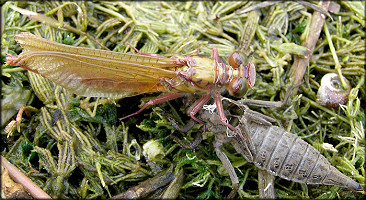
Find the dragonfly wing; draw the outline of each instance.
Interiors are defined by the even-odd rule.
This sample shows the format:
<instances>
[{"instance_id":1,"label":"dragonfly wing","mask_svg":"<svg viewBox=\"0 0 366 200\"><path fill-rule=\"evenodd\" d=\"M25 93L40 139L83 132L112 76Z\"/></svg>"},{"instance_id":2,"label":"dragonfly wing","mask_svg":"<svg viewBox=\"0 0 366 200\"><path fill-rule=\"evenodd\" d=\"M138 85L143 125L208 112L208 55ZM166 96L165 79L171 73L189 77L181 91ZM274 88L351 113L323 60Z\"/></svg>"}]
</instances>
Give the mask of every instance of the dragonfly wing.
<instances>
[{"instance_id":1,"label":"dragonfly wing","mask_svg":"<svg viewBox=\"0 0 366 200\"><path fill-rule=\"evenodd\" d=\"M25 68L40 74L74 93L84 96L107 97L112 97L116 98L130 96L148 92L167 91L164 87L160 85L159 78L175 78L174 71L177 66L173 59L121 53L109 51L76 47L64 45L53 42L47 40L29 33L23 33L16 35L15 39L23 48L23 52L19 55L15 61L18 65L23 65Z\"/></svg>"}]
</instances>

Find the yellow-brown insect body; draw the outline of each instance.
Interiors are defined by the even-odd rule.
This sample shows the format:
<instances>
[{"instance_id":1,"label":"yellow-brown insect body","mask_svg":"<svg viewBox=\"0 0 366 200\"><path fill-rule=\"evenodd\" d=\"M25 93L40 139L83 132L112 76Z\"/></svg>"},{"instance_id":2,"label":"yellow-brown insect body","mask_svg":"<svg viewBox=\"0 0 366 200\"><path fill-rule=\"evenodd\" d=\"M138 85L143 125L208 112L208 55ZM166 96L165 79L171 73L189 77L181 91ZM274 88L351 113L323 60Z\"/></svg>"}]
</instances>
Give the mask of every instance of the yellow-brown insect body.
<instances>
[{"instance_id":1,"label":"yellow-brown insect body","mask_svg":"<svg viewBox=\"0 0 366 200\"><path fill-rule=\"evenodd\" d=\"M86 96L120 98L144 93L157 92L194 93L205 95L215 91L220 91L224 85L234 97L246 93L246 84L249 77L254 77L253 72L245 74L246 70L241 61L235 57L233 64L227 65L220 61L218 54L217 49L213 50L212 58L195 55L183 57L175 56L171 58L167 58L155 56L121 53L102 50L69 46L49 41L33 34L24 32L15 36L16 41L23 47L23 53L16 57L9 57L7 62L15 65L19 65L26 69L40 74L76 94ZM255 68L253 65L250 69L255 72Z\"/></svg>"}]
</instances>

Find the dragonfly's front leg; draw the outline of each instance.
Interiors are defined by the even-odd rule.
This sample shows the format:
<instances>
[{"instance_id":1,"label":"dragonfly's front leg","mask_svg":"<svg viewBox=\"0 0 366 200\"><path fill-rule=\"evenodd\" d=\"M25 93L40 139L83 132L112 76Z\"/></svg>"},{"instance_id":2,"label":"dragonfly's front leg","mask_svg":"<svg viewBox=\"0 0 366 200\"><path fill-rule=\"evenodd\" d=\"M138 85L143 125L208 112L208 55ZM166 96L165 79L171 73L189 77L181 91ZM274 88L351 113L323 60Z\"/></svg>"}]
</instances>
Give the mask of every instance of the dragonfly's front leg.
<instances>
[{"instance_id":1,"label":"dragonfly's front leg","mask_svg":"<svg viewBox=\"0 0 366 200\"><path fill-rule=\"evenodd\" d=\"M223 106L222 104L220 92L216 92L215 97L215 101L219 117L220 117L220 121L229 128L240 136L244 141L246 140L243 136L240 131L227 122L228 121L224 113Z\"/></svg>"}]
</instances>

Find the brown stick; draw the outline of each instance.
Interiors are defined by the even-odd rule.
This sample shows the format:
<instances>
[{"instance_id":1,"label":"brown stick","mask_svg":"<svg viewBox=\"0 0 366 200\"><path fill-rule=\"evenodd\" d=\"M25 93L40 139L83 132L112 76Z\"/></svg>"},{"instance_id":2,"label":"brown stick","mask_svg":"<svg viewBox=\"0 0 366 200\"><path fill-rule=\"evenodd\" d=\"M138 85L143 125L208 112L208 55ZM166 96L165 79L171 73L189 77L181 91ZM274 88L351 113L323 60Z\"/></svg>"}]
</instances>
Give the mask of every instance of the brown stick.
<instances>
[{"instance_id":1,"label":"brown stick","mask_svg":"<svg viewBox=\"0 0 366 200\"><path fill-rule=\"evenodd\" d=\"M33 197L36 199L51 199L51 197L46 193L37 185L30 179L26 176L18 169L5 158L2 155L1 158L1 164L5 167L6 167L9 173L9 174L14 180L15 181L23 186L31 195Z\"/></svg>"},{"instance_id":2,"label":"brown stick","mask_svg":"<svg viewBox=\"0 0 366 200\"><path fill-rule=\"evenodd\" d=\"M305 57L302 58L298 56L295 56L294 64L293 65L290 74L292 75L290 76L294 78L294 85L300 84L304 75L306 68L313 53L315 47L320 35L323 25L325 21L325 15L317 11L314 11L311 22L309 35L302 45L308 48L308 52L306 53ZM319 7L320 7L326 11L327 11L331 2L329 1L322 1L319 3ZM295 95L297 92L297 88L294 88L292 95Z\"/></svg>"}]
</instances>

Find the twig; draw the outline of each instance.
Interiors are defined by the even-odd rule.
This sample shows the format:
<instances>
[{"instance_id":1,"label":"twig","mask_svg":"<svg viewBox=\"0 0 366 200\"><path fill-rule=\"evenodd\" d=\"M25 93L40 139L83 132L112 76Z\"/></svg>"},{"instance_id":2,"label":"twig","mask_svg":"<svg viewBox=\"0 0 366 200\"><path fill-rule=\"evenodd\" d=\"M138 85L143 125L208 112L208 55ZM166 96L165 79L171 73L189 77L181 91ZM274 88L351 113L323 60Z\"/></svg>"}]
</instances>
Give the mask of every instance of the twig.
<instances>
[{"instance_id":1,"label":"twig","mask_svg":"<svg viewBox=\"0 0 366 200\"><path fill-rule=\"evenodd\" d=\"M306 41L303 42L302 46L308 47L308 51L304 57L295 56L294 64L293 64L290 75L294 78L294 85L300 84L304 75L306 68L313 53L316 44L319 38L323 25L325 21L325 15L317 11L314 11L310 27L310 31ZM318 4L322 9L327 10L330 4L330 1L322 1ZM294 88L292 95L296 95L297 91L297 88Z\"/></svg>"},{"instance_id":2,"label":"twig","mask_svg":"<svg viewBox=\"0 0 366 200\"><path fill-rule=\"evenodd\" d=\"M8 171L10 176L18 183L22 185L32 196L33 197L37 199L50 199L52 198L37 185L30 179L21 172L5 158L2 155L1 157L1 164L5 167L6 167Z\"/></svg>"}]
</instances>

